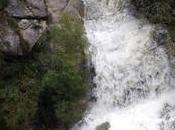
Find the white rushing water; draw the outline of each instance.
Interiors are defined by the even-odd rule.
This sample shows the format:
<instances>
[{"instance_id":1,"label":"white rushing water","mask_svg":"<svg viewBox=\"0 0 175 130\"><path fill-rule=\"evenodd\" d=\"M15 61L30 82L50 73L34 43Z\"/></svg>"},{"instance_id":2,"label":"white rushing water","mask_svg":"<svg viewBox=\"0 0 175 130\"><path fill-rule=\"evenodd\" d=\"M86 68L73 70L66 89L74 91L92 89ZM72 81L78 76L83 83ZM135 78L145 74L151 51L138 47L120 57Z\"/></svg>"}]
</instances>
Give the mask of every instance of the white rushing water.
<instances>
[{"instance_id":1,"label":"white rushing water","mask_svg":"<svg viewBox=\"0 0 175 130\"><path fill-rule=\"evenodd\" d=\"M74 127L73 130L95 130L97 126L107 121L110 125L109 130L175 130L174 120L175 116L175 112L173 111L175 102L175 94L172 90L174 82L170 72L168 57L167 56L164 49L157 44L152 38L152 34L154 30L153 26L144 23L133 17L125 7L126 3L124 0L83 0L87 9L85 21L85 28L87 33L87 37L90 43L89 50L95 70L96 74L94 78L94 82L96 86L93 91L93 95L95 95L97 99L86 113L81 124Z\"/></svg>"}]
</instances>

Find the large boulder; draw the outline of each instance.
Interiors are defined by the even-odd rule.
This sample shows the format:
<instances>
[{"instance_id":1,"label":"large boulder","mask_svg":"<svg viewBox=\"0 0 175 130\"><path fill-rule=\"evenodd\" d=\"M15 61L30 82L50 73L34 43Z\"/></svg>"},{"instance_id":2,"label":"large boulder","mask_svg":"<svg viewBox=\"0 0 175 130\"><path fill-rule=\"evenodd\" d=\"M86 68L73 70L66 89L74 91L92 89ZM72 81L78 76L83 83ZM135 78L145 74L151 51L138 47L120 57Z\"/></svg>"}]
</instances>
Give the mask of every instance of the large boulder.
<instances>
[{"instance_id":1,"label":"large boulder","mask_svg":"<svg viewBox=\"0 0 175 130\"><path fill-rule=\"evenodd\" d=\"M109 122L105 122L96 127L96 130L109 130L110 126Z\"/></svg>"},{"instance_id":2,"label":"large boulder","mask_svg":"<svg viewBox=\"0 0 175 130\"><path fill-rule=\"evenodd\" d=\"M10 16L22 19L23 18L27 18L36 19L43 18L47 17L47 10L46 5L44 1L45 0L10 0L8 1L8 5L6 9L6 10Z\"/></svg>"},{"instance_id":3,"label":"large boulder","mask_svg":"<svg viewBox=\"0 0 175 130\"><path fill-rule=\"evenodd\" d=\"M63 14L61 13L66 13L66 12L72 15L80 17L80 18L83 17L84 13L84 5L82 1L83 0L46 0L47 5L48 9L48 12L51 14L52 22L56 22L60 19L58 18Z\"/></svg>"},{"instance_id":4,"label":"large boulder","mask_svg":"<svg viewBox=\"0 0 175 130\"><path fill-rule=\"evenodd\" d=\"M38 41L41 36L45 31L47 27L46 21L43 20L27 19L16 20L5 15L1 14L0 17L4 19L2 20L0 20L0 47L1 49L5 54L17 56L21 56L31 51L33 47Z\"/></svg>"},{"instance_id":5,"label":"large boulder","mask_svg":"<svg viewBox=\"0 0 175 130\"><path fill-rule=\"evenodd\" d=\"M52 19L51 22L52 23L58 22L59 18L63 13L67 13L72 15L77 16L80 18L83 16L84 10L84 6L82 0L8 0L8 4L6 8L4 10L6 11L0 11L0 18L1 16L0 25L0 48L1 50L9 55L16 55L14 56L24 55L31 51L38 41L43 33L47 30L47 29L49 17L50 15Z\"/></svg>"},{"instance_id":6,"label":"large boulder","mask_svg":"<svg viewBox=\"0 0 175 130\"><path fill-rule=\"evenodd\" d=\"M23 55L31 51L33 47L37 42L43 33L46 31L47 27L46 21L48 16L47 7L45 1L46 0L8 0L8 4L4 11L0 11L0 17L4 20L0 20L0 40L1 50L5 53L9 55L20 56L18 55Z\"/></svg>"},{"instance_id":7,"label":"large boulder","mask_svg":"<svg viewBox=\"0 0 175 130\"><path fill-rule=\"evenodd\" d=\"M46 21L36 20L30 20L25 19L21 20L18 24L19 30L20 30L20 34L25 42L26 42L27 45L28 43L28 51L31 51L33 47L37 42L42 35L45 31L47 27Z\"/></svg>"}]
</instances>

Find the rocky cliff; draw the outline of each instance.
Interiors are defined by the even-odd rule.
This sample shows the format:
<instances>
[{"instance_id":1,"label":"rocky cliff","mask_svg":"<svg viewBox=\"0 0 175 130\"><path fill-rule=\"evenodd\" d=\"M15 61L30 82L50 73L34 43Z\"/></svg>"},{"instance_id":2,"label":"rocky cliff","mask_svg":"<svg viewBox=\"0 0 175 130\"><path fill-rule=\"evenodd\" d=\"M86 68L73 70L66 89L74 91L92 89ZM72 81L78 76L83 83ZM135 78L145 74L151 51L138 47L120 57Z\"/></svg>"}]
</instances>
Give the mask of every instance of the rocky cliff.
<instances>
[{"instance_id":1,"label":"rocky cliff","mask_svg":"<svg viewBox=\"0 0 175 130\"><path fill-rule=\"evenodd\" d=\"M83 3L79 0L9 0L7 4L3 5L6 7L2 8L1 7L0 16L1 17L0 24L0 40L1 50L5 53L9 55L17 56L21 56L26 54L30 52L34 46L35 46L42 35L47 29L49 25L58 21L60 16L64 13L67 13L78 16L80 19L82 15L83 17Z\"/></svg>"},{"instance_id":2,"label":"rocky cliff","mask_svg":"<svg viewBox=\"0 0 175 130\"><path fill-rule=\"evenodd\" d=\"M67 130L72 127L72 125L79 121L82 117L86 107L86 93L89 85L88 72L86 64L86 56L84 50L86 46L86 39L84 33L84 28L82 25L81 17L83 16L83 3L79 0L8 0L0 0L0 47L2 51L0 51L0 69L1 67L0 76L0 130Z\"/></svg>"}]
</instances>

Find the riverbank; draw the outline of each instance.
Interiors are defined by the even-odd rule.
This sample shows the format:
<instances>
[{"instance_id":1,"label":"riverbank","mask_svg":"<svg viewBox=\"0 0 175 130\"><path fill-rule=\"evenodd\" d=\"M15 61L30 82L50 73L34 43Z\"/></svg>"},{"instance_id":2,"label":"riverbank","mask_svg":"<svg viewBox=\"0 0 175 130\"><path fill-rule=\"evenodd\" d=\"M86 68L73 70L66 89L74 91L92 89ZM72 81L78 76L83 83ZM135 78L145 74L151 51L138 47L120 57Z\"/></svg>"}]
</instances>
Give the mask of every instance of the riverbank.
<instances>
[{"instance_id":1,"label":"riverbank","mask_svg":"<svg viewBox=\"0 0 175 130\"><path fill-rule=\"evenodd\" d=\"M62 129L68 130L72 124L80 120L86 106L86 94L88 82L88 70L86 67L86 57L84 52L86 41L83 34L84 34L82 25L78 19L72 16L67 15L63 15L60 20L59 23L51 27L47 33L41 37L38 46L35 46L30 54L23 57L13 57L2 55L1 60L0 90L1 108L0 107L1 115L1 122L0 128L3 130L15 130L32 129L32 127L38 130L49 129Z\"/></svg>"},{"instance_id":2,"label":"riverbank","mask_svg":"<svg viewBox=\"0 0 175 130\"><path fill-rule=\"evenodd\" d=\"M154 28L158 31L154 33L153 39L161 46L166 49L166 52L169 58L170 64L172 71L172 75L175 75L175 64L174 60L175 56L175 1L169 0L164 1L154 0L155 1L149 0L131 0L130 2L132 6L132 9L134 12L135 17L147 20L151 25L152 23L155 27L157 26L158 28Z\"/></svg>"},{"instance_id":3,"label":"riverbank","mask_svg":"<svg viewBox=\"0 0 175 130\"><path fill-rule=\"evenodd\" d=\"M131 0L130 2L133 8L132 8L134 12L135 17L139 18L143 18L148 21L152 24L156 26L158 25L162 27L162 29L164 29L168 30L163 32L167 34L162 34L163 37L161 38L164 40L164 44L163 42L162 45L167 44L164 46L168 49L168 53L171 53L174 57L174 50L175 50L174 46L175 38L174 40L175 32L175 11L175 1L169 0L165 1L161 1L155 0L156 1L148 0Z\"/></svg>"}]
</instances>

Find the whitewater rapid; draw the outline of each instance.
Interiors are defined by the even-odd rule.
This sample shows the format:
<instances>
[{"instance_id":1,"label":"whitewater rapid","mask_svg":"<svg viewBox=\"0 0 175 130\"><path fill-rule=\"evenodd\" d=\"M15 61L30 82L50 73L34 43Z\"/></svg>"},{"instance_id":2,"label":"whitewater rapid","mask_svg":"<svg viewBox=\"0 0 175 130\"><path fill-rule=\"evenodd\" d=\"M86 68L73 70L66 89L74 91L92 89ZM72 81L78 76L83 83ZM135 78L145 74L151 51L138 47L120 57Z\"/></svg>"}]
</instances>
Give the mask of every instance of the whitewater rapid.
<instances>
[{"instance_id":1,"label":"whitewater rapid","mask_svg":"<svg viewBox=\"0 0 175 130\"><path fill-rule=\"evenodd\" d=\"M169 66L168 56L167 56L163 47L157 45L159 44L153 39L153 32L155 31L155 27L133 17L127 7L127 2L123 0L83 0L86 7L85 28L88 40L89 40L89 47L88 51L91 56L91 60L94 67L96 75L93 81L96 86L93 90L93 94L96 98L96 100L89 108L85 114L83 120L74 127L73 130L95 130L97 126L107 121L110 125L109 130L175 130L175 113L174 109L175 103L175 94L173 87L174 80L171 75L171 70Z\"/></svg>"}]
</instances>

